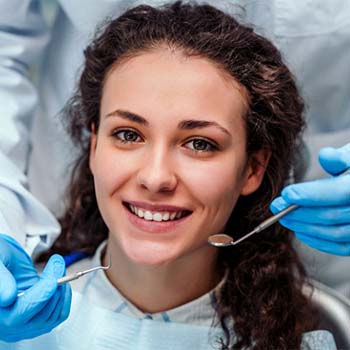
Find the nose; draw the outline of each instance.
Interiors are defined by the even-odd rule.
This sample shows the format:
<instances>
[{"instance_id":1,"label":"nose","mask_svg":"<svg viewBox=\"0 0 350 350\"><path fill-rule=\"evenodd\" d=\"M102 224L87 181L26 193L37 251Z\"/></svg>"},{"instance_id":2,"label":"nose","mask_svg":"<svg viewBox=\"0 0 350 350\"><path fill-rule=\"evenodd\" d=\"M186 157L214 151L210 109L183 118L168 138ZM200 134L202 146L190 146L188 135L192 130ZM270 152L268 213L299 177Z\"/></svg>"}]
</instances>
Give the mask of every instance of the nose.
<instances>
[{"instance_id":1,"label":"nose","mask_svg":"<svg viewBox=\"0 0 350 350\"><path fill-rule=\"evenodd\" d=\"M177 185L178 181L176 174L174 162L168 152L159 149L148 153L143 162L142 166L139 170L137 175L137 179L138 185L147 190L153 193L164 192L169 192L174 191Z\"/></svg>"}]
</instances>

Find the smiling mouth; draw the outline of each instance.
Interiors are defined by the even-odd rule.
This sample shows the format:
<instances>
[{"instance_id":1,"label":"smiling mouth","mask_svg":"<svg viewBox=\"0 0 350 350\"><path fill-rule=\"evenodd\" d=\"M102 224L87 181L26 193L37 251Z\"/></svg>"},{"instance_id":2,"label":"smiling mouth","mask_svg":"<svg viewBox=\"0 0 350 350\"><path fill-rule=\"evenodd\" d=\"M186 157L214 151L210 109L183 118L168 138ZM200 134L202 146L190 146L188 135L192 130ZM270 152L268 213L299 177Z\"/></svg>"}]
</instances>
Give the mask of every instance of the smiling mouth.
<instances>
[{"instance_id":1,"label":"smiling mouth","mask_svg":"<svg viewBox=\"0 0 350 350\"><path fill-rule=\"evenodd\" d=\"M180 220L180 219L190 215L192 212L187 210L173 211L153 211L140 208L125 202L123 202L123 205L134 215L144 220L149 221L164 222L175 221Z\"/></svg>"}]
</instances>

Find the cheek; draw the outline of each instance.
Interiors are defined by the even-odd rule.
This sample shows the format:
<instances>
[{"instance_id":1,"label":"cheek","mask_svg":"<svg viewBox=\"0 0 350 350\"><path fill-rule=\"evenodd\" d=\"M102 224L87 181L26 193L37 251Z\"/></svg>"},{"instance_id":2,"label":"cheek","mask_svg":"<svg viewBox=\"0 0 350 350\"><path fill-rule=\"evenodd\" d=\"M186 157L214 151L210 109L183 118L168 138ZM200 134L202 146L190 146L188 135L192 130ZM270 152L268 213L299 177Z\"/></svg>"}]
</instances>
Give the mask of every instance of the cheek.
<instances>
[{"instance_id":1,"label":"cheek","mask_svg":"<svg viewBox=\"0 0 350 350\"><path fill-rule=\"evenodd\" d=\"M238 197L239 197L243 182L243 161L234 161L229 157L228 157L217 162L208 162L195 167L194 165L187 167L188 171L184 175L185 183L192 193L203 205L211 207L214 209L219 207L225 211L230 213Z\"/></svg>"},{"instance_id":2,"label":"cheek","mask_svg":"<svg viewBox=\"0 0 350 350\"><path fill-rule=\"evenodd\" d=\"M130 158L124 156L118 152L105 150L101 149L97 149L95 157L95 165L94 178L97 198L101 194L105 194L103 195L111 194L123 184L131 178L133 171L132 166L132 162L130 162Z\"/></svg>"}]
</instances>

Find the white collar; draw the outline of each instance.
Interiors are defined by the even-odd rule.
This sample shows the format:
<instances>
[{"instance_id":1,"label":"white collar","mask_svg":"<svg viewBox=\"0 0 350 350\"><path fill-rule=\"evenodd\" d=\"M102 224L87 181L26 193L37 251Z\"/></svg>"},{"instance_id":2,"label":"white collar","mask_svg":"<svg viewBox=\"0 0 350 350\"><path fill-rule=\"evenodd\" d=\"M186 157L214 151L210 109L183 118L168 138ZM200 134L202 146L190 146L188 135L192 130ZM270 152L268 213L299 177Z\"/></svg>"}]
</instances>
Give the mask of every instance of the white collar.
<instances>
[{"instance_id":1,"label":"white collar","mask_svg":"<svg viewBox=\"0 0 350 350\"><path fill-rule=\"evenodd\" d=\"M147 318L169 322L187 323L199 325L211 326L216 315L214 307L215 303L215 292L222 283L221 281L218 286L209 292L196 299L178 307L163 312L152 314L146 314L140 310L123 296L111 283L103 271L97 271L89 276L72 282L72 288L81 293L88 298L90 302L104 308L130 316L136 317L140 319ZM70 273L101 265L101 255L106 244L104 240L97 249L93 257L82 260L68 268L68 273Z\"/></svg>"}]
</instances>

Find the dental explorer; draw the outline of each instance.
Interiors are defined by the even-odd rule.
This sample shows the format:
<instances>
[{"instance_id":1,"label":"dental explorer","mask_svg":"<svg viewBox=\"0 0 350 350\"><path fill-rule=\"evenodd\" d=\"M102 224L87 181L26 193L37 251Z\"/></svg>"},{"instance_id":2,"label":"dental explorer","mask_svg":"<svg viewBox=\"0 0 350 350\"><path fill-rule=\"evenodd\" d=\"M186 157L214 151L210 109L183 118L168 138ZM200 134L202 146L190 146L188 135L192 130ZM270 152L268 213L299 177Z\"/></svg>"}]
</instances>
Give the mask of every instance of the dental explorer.
<instances>
[{"instance_id":1,"label":"dental explorer","mask_svg":"<svg viewBox=\"0 0 350 350\"><path fill-rule=\"evenodd\" d=\"M57 279L57 284L60 285L78 279L83 276L89 273L99 270L108 270L111 266L111 255L109 255L109 261L108 265L104 266L103 265L94 267L86 270L77 272L70 275L65 276ZM20 296L24 295L25 291L20 291L17 295L17 297L22 297Z\"/></svg>"}]
</instances>

